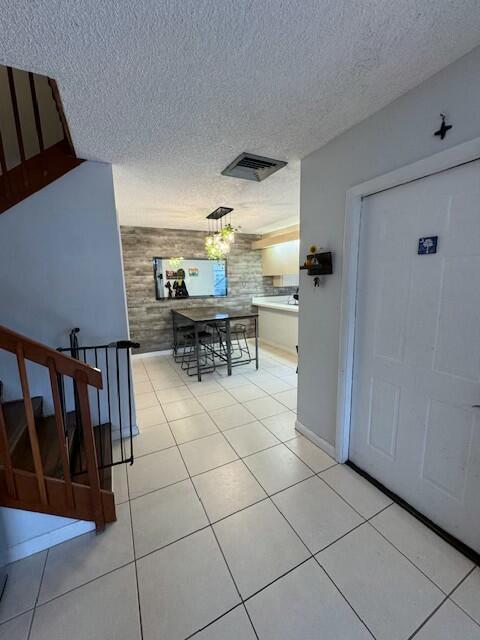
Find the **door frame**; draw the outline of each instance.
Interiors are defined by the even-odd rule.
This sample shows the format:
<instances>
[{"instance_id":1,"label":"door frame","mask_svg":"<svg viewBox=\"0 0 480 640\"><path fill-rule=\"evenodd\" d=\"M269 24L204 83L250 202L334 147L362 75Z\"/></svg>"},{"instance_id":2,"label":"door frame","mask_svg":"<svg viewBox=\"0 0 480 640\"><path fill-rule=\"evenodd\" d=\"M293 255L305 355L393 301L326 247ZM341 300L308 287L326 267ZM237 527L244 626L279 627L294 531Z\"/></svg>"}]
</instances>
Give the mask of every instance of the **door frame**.
<instances>
[{"instance_id":1,"label":"door frame","mask_svg":"<svg viewBox=\"0 0 480 640\"><path fill-rule=\"evenodd\" d=\"M470 141L460 144L377 177L350 188L346 193L345 218L343 249L343 274L341 288L341 307L338 374L335 455L337 461L343 463L348 461L351 423L356 318L357 280L362 202L365 197L444 171L480 158L480 136Z\"/></svg>"}]
</instances>

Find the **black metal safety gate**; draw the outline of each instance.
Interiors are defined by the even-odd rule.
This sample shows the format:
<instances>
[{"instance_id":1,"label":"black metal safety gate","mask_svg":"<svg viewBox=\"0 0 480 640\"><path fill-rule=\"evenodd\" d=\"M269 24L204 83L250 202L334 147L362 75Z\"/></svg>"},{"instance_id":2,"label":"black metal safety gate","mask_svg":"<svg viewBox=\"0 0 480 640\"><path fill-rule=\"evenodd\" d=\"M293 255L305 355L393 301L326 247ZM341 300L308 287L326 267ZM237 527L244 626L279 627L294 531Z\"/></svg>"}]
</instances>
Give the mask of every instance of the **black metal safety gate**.
<instances>
[{"instance_id":1,"label":"black metal safety gate","mask_svg":"<svg viewBox=\"0 0 480 640\"><path fill-rule=\"evenodd\" d=\"M139 344L128 340L118 341L103 345L87 346L80 346L78 340L79 329L75 328L70 333L70 347L57 350L101 370L103 380L103 389L89 389L92 425L94 430L98 466L99 470L105 470L120 464L133 464L134 459L133 446L134 427L133 404L133 389L130 356L130 348L139 348ZM80 413L75 381L60 375L59 384L66 437L69 442L72 476L78 476L86 473L87 469L84 453L82 429L80 427Z\"/></svg>"}]
</instances>

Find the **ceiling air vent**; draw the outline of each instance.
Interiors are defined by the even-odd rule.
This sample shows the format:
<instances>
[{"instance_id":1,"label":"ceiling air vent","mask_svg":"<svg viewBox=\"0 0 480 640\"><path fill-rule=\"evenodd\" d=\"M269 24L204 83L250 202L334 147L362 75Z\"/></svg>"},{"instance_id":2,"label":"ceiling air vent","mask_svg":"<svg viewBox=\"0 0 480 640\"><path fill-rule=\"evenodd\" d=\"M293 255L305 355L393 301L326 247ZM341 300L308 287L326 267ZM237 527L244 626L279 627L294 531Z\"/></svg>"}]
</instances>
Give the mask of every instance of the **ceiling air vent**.
<instances>
[{"instance_id":1,"label":"ceiling air vent","mask_svg":"<svg viewBox=\"0 0 480 640\"><path fill-rule=\"evenodd\" d=\"M288 164L286 162L243 152L240 155L222 171L222 175L250 180L260 182Z\"/></svg>"}]
</instances>

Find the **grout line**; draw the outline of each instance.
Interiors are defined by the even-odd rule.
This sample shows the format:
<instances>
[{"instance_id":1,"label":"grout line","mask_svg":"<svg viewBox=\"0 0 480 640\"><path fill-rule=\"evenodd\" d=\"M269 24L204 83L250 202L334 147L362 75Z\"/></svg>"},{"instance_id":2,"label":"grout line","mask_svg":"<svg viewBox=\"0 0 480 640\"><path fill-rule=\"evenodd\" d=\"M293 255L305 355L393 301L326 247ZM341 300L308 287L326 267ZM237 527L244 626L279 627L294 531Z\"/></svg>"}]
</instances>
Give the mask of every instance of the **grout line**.
<instances>
[{"instance_id":1,"label":"grout line","mask_svg":"<svg viewBox=\"0 0 480 640\"><path fill-rule=\"evenodd\" d=\"M180 447L178 447L180 455L189 475L189 478L192 485L199 501L204 511L205 516L217 543L219 549L236 590L240 599L240 600L244 607L246 613L249 618L252 625L253 630L257 639L258 640L258 635L254 627L244 603L243 599L237 584L235 580L232 572L230 568L213 526L212 525L207 511L203 501L200 496L194 482L193 481L180 449ZM225 442L228 443L227 439L223 435ZM172 431L172 435L175 441L175 437Z\"/></svg>"},{"instance_id":2,"label":"grout line","mask_svg":"<svg viewBox=\"0 0 480 640\"><path fill-rule=\"evenodd\" d=\"M469 576L475 569L475 565L460 582L452 589L447 593L445 598L441 601L439 605L434 608L432 612L431 612L414 632L409 636L407 640L412 640L418 633L447 601L451 601L455 606L457 604L452 600L450 600L450 597L454 592ZM467 614L466 614L469 618L479 626L477 622ZM459 607L462 612L464 610Z\"/></svg>"},{"instance_id":3,"label":"grout line","mask_svg":"<svg viewBox=\"0 0 480 640\"><path fill-rule=\"evenodd\" d=\"M376 527L373 523L369 521L370 526L387 542L394 548L415 568L426 578L443 594L449 596L442 587L441 587L430 577L418 566L403 552Z\"/></svg>"},{"instance_id":4,"label":"grout line","mask_svg":"<svg viewBox=\"0 0 480 640\"><path fill-rule=\"evenodd\" d=\"M313 559L324 573L333 585L357 618L364 626L374 639L376 638L371 630L355 609L327 571L320 563L318 559L314 555Z\"/></svg>"},{"instance_id":5,"label":"grout line","mask_svg":"<svg viewBox=\"0 0 480 640\"><path fill-rule=\"evenodd\" d=\"M73 592L81 588L94 582L99 579L111 574L120 569L122 569L134 563L134 560L132 560L109 570L102 574L90 579L83 583L75 586L61 593L56 595L42 603L37 605L35 608L42 608L48 604L63 597L64 596Z\"/></svg>"},{"instance_id":6,"label":"grout line","mask_svg":"<svg viewBox=\"0 0 480 640\"><path fill-rule=\"evenodd\" d=\"M30 638L37 606L43 581L50 549L47 549L41 575L37 592L35 599L32 613L26 640L29 640Z\"/></svg>"},{"instance_id":7,"label":"grout line","mask_svg":"<svg viewBox=\"0 0 480 640\"><path fill-rule=\"evenodd\" d=\"M231 576L245 610L251 622L251 620L245 605L245 602L249 600L262 591L269 587L270 585L286 576L289 573L295 570L299 566L312 559L313 559L324 572L349 606L354 612L357 617L367 629L372 636L373 635L367 625L362 620L348 600L341 591L315 556L322 551L333 545L356 529L366 524L371 524L372 528L376 531L392 546L402 555L434 585L443 594L445 593L420 569L387 538L370 523L370 521L382 512L391 507L392 502L374 514L369 518L365 518L362 514L358 512L356 508L352 505L329 484L320 474L336 465L336 463L325 469L319 472L316 472L293 451L289 448L286 442L281 441L276 434L271 431L259 418L255 418L255 421L259 421L266 429L280 441L276 444L243 457L239 456L239 460L241 460L250 473L254 477L261 488L265 491L265 489L256 477L250 470L244 459L255 455L261 451L264 451L277 446L280 444L284 444L296 457L312 471L313 475L308 478L305 478L294 484L271 494L266 493L266 497L223 517L216 520L213 524L209 517L204 504L199 495L194 482L193 483L193 478L204 474L232 463L234 461L231 461L195 475L196 476L191 476L187 466L185 465L190 481L193 485L194 489L201 504L205 512L209 525L198 530L202 530L210 526L214 535L225 562L228 570ZM213 525L240 512L249 508L254 505L267 500L270 500L293 531L300 541L308 551L309 557L265 586L263 587L253 594L244 599L242 597L238 588L223 551L216 535ZM340 537L333 541L331 543L315 554L310 551L305 543L295 529L291 524L288 519L280 510L272 498L279 493L285 491L294 486L311 478L312 477L318 477L352 509L361 517L363 521ZM434 610L414 633L410 638L417 634L420 628L424 626L424 625L445 602L449 597L475 569L474 566L469 573L462 579L442 601L438 607ZM240 605L237 605L217 618L201 629L205 628L206 628ZM249 384L253 384L259 388L262 392L267 394L267 397L274 397L274 394L270 394L247 378ZM238 456L237 452L223 432L224 430L218 431L223 434L224 439L233 449ZM269 374L276 377L281 380L283 379L279 376L277 376L269 371L265 371ZM295 411L285 406L285 412L288 411L295 413ZM180 455L184 464L185 462L181 453L180 448L177 442ZM190 441L189 443L198 439L202 439L210 436L203 436ZM189 638L201 631L200 629L194 632ZM209 411L205 410L205 413L211 417ZM172 431L171 426L168 421L167 423L171 431ZM457 606L463 611L462 607L453 603ZM173 542L165 546L168 546L175 543ZM244 406L244 402L238 402ZM281 360L279 364L284 364ZM224 389L228 394L228 389ZM191 533L183 537L188 537ZM237 427L232 427L232 429L239 428ZM242 427L246 425L238 425ZM175 441L176 441L175 437L172 432ZM181 444L187 444L186 442ZM177 484L176 482L171 484ZM477 625L476 621L474 621ZM255 628L254 630L256 634Z\"/></svg>"},{"instance_id":8,"label":"grout line","mask_svg":"<svg viewBox=\"0 0 480 640\"><path fill-rule=\"evenodd\" d=\"M133 554L135 574L135 578L137 597L137 601L139 620L140 636L142 640L144 636L143 631L142 615L141 608L139 586L138 575L137 560L136 555L135 540L131 502L129 497L128 504L129 508L130 524L132 540ZM130 496L128 472L126 475L127 492Z\"/></svg>"},{"instance_id":9,"label":"grout line","mask_svg":"<svg viewBox=\"0 0 480 640\"><path fill-rule=\"evenodd\" d=\"M272 498L270 495L269 499L274 506L277 510L306 549L308 554L308 558L303 562L306 562L312 559L320 566L321 566L315 556L310 550L299 534L291 523ZM364 622L353 608L353 607L341 591L337 586L332 579L332 582L340 594L345 600L350 608L354 611L355 614L369 632L374 637L367 625ZM276 579L271 584L282 578L286 575L300 566L298 565L289 571ZM262 591L271 585L267 585L256 593ZM265 489L259 481L260 485L265 492ZM361 523L359 526L365 523ZM257 594L253 594L251 597Z\"/></svg>"}]
</instances>

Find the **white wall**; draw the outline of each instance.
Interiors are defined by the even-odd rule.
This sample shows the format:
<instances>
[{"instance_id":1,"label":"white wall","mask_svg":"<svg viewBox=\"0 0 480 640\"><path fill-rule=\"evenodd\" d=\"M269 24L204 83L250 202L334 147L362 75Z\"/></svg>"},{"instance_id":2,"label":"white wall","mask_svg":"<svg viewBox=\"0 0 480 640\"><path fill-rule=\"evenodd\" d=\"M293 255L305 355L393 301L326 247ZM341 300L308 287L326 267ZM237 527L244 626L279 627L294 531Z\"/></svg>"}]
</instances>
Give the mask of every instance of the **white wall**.
<instances>
[{"instance_id":1,"label":"white wall","mask_svg":"<svg viewBox=\"0 0 480 640\"><path fill-rule=\"evenodd\" d=\"M299 422L332 445L335 441L342 256L346 191L351 187L447 148L480 136L480 47L434 76L363 122L355 126L303 160L301 167L301 262L311 244L333 250L334 254L334 274L326 277L323 287L313 289L313 279L301 271L299 342L300 355L298 416ZM446 113L453 127L443 142L432 135L440 124L439 112Z\"/></svg>"},{"instance_id":2,"label":"white wall","mask_svg":"<svg viewBox=\"0 0 480 640\"><path fill-rule=\"evenodd\" d=\"M116 214L111 166L102 163L86 162L0 216L0 324L54 347L68 346L68 331L76 326L81 328L80 343L101 344L129 337L120 240ZM69 523L65 519L29 513L20 517L11 510L2 510L10 547L25 542L24 530L31 529L34 536L44 535ZM0 351L0 379L4 384L4 399L21 398L15 359L9 354ZM38 367L28 367L31 393L50 396L49 375Z\"/></svg>"}]
</instances>

